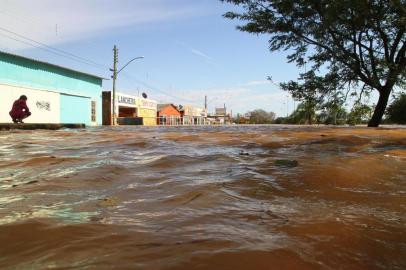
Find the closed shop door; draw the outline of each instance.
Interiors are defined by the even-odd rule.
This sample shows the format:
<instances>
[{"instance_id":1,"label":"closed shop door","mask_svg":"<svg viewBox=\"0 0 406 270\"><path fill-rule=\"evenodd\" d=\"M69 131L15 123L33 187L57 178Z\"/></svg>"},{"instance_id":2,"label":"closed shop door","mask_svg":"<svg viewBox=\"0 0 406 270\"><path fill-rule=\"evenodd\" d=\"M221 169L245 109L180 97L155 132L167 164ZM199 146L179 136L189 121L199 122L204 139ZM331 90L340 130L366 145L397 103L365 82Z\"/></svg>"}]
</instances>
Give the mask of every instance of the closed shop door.
<instances>
[{"instance_id":1,"label":"closed shop door","mask_svg":"<svg viewBox=\"0 0 406 270\"><path fill-rule=\"evenodd\" d=\"M91 99L84 97L61 94L61 100L60 104L61 110L61 123L82 123L87 125L91 125Z\"/></svg>"}]
</instances>

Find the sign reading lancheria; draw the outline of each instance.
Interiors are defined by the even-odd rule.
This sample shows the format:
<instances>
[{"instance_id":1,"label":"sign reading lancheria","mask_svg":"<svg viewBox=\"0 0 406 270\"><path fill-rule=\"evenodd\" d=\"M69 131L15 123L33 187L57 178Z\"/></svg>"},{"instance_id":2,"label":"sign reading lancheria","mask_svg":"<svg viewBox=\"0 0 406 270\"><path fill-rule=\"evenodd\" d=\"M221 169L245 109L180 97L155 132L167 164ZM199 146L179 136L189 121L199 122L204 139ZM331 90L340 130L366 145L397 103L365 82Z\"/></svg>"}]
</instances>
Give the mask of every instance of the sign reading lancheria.
<instances>
[{"instance_id":1,"label":"sign reading lancheria","mask_svg":"<svg viewBox=\"0 0 406 270\"><path fill-rule=\"evenodd\" d=\"M119 95L117 97L117 102L120 104L134 105L135 107L136 103L136 99L131 97Z\"/></svg>"}]
</instances>

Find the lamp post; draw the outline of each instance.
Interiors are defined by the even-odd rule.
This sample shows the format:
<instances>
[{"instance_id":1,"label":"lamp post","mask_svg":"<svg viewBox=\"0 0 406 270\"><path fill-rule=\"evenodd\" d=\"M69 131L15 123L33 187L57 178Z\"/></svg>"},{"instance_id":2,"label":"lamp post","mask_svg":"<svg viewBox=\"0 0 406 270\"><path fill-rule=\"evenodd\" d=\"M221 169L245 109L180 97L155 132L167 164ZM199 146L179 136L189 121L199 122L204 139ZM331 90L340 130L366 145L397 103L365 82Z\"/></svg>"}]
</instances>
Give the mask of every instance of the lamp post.
<instances>
[{"instance_id":1,"label":"lamp post","mask_svg":"<svg viewBox=\"0 0 406 270\"><path fill-rule=\"evenodd\" d=\"M116 46L116 44L113 49L114 53L114 60L113 69L111 69L109 70L113 72L113 75L111 76L113 80L113 89L112 93L113 97L113 110L112 125L116 125L116 83L117 75L126 67L132 62L135 60L144 58L144 56L136 57L127 62L122 68L117 71L118 57L118 50Z\"/></svg>"}]
</instances>

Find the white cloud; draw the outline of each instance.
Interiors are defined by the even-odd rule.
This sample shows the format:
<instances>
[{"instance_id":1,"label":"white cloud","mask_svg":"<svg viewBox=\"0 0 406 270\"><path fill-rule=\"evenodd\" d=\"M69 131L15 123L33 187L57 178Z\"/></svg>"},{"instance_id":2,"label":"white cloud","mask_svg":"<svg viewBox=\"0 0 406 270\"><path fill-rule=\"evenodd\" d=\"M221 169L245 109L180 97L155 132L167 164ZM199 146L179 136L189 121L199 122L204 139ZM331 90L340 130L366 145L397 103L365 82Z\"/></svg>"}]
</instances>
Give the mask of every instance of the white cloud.
<instances>
[{"instance_id":1,"label":"white cloud","mask_svg":"<svg viewBox=\"0 0 406 270\"><path fill-rule=\"evenodd\" d=\"M169 89L152 89L146 90L150 98L158 101L158 103L168 103L197 106L203 108L206 95L208 98L208 106L209 112L214 112L215 108L223 107L224 103L228 109L233 111L234 114L239 113L243 113L257 109L262 109L275 112L277 116L286 116L287 113L291 114L296 104L288 93L279 89L276 85L263 90L259 81L252 81L244 84L225 87L216 87L204 89L175 89L170 87ZM137 95L137 93L133 91L125 91L125 93Z\"/></svg>"},{"instance_id":2,"label":"white cloud","mask_svg":"<svg viewBox=\"0 0 406 270\"><path fill-rule=\"evenodd\" d=\"M207 54L198 49L194 48L190 45L180 41L176 41L176 43L188 51L197 56L201 58L202 58L209 63L214 64L213 58Z\"/></svg>"},{"instance_id":3,"label":"white cloud","mask_svg":"<svg viewBox=\"0 0 406 270\"><path fill-rule=\"evenodd\" d=\"M196 55L204 58L211 61L212 59L213 61L213 58L202 52L196 49L190 49L191 52Z\"/></svg>"},{"instance_id":4,"label":"white cloud","mask_svg":"<svg viewBox=\"0 0 406 270\"><path fill-rule=\"evenodd\" d=\"M84 39L100 35L107 32L120 27L129 26L181 18L191 16L199 12L191 5L174 5L173 1L157 0L38 0L0 0L0 25L1 27L49 45L52 45ZM15 38L13 35L0 30L0 49L10 49L15 50L28 48L32 46L18 42L6 37L6 35Z\"/></svg>"},{"instance_id":5,"label":"white cloud","mask_svg":"<svg viewBox=\"0 0 406 270\"><path fill-rule=\"evenodd\" d=\"M204 103L204 96L207 95L209 111L214 111L214 108L219 107L223 107L224 102L227 108L235 113L243 113L257 109L262 109L275 112L279 116L285 116L287 112L292 113L294 106L294 102L287 93L276 88L271 90L259 91L251 87L243 86L233 86L231 87L206 89L174 90L174 89L165 91L171 95L171 96L164 95L166 94L153 93L152 97L161 103L188 104L203 107Z\"/></svg>"}]
</instances>

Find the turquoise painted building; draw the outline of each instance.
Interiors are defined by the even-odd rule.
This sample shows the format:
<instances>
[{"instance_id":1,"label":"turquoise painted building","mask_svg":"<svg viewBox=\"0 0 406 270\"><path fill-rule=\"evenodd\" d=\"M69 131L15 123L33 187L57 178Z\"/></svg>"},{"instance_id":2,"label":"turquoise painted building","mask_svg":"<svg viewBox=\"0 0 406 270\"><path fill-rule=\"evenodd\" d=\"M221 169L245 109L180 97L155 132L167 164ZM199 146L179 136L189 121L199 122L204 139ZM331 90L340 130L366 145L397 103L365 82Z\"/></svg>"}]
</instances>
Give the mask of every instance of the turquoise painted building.
<instances>
[{"instance_id":1,"label":"turquoise painted building","mask_svg":"<svg viewBox=\"0 0 406 270\"><path fill-rule=\"evenodd\" d=\"M31 117L27 118L25 122L30 123L83 123L87 125L102 125L102 77L86 73L60 66L0 51L0 123L11 122L11 118L8 114L11 108L13 101L23 94L28 97L27 105L32 113Z\"/></svg>"}]
</instances>

